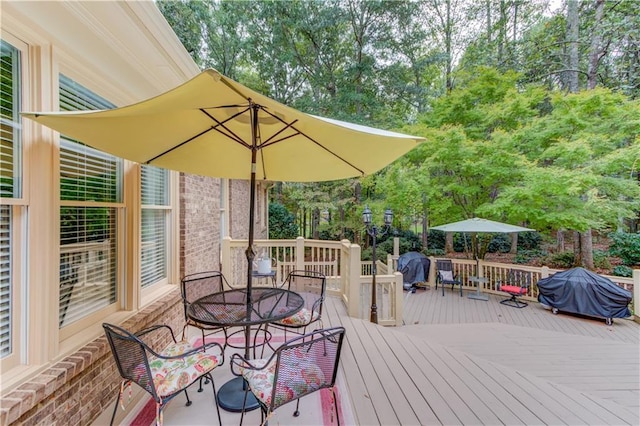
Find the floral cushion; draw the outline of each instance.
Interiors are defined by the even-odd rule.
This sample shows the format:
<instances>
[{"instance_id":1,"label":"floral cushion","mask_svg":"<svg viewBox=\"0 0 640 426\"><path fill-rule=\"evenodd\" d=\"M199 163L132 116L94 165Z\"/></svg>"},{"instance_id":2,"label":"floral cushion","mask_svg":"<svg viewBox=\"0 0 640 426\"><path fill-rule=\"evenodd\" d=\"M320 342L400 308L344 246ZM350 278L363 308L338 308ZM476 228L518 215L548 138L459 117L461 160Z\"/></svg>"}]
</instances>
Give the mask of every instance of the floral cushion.
<instances>
[{"instance_id":1,"label":"floral cushion","mask_svg":"<svg viewBox=\"0 0 640 426\"><path fill-rule=\"evenodd\" d=\"M285 403L296 399L320 388L325 382L325 377L320 367L308 359L304 359L304 354L300 354L297 364L286 368L280 368L278 375L278 381L273 408L277 407ZM247 382L253 394L267 407L271 407L272 402L276 363L274 359L270 365L263 369L256 370L252 369L241 369L243 377ZM263 359L251 360L252 364L260 368L266 365L269 360Z\"/></svg>"},{"instance_id":2,"label":"floral cushion","mask_svg":"<svg viewBox=\"0 0 640 426\"><path fill-rule=\"evenodd\" d=\"M278 324L292 326L303 326L308 324L318 319L319 315L317 311L312 311L306 308L303 308L295 314L274 323Z\"/></svg>"},{"instance_id":3,"label":"floral cushion","mask_svg":"<svg viewBox=\"0 0 640 426\"><path fill-rule=\"evenodd\" d=\"M157 394L161 397L168 396L182 389L192 383L202 375L212 370L219 364L220 360L218 356L201 351L180 359L172 359L168 360L151 356L149 358L149 364ZM186 341L181 341L167 346L160 354L164 356L176 356L192 350L194 347Z\"/></svg>"}]
</instances>

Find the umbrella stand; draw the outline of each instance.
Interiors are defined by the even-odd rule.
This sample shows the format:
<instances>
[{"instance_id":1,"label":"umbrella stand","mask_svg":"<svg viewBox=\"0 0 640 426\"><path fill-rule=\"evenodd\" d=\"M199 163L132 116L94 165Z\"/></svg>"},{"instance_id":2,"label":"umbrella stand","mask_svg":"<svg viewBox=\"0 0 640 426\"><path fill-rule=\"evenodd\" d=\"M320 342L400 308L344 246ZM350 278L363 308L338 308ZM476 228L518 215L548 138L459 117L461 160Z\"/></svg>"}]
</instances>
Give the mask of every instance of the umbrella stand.
<instances>
[{"instance_id":1,"label":"umbrella stand","mask_svg":"<svg viewBox=\"0 0 640 426\"><path fill-rule=\"evenodd\" d=\"M480 261L479 254L480 250L479 245L479 241L477 233L472 233L472 251L474 255L476 262L476 276L468 276L469 281L476 284L476 292L468 294L467 298L477 300L488 301L489 297L481 293L480 289L480 285L487 282L487 278L480 276Z\"/></svg>"}]
</instances>

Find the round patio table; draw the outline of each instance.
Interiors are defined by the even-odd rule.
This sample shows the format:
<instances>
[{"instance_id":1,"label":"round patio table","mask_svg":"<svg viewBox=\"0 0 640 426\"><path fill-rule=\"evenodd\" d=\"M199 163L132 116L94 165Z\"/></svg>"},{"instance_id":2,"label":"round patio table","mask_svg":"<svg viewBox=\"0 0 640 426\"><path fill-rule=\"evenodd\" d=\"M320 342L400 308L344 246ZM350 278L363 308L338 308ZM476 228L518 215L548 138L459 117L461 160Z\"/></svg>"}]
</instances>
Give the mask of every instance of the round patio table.
<instances>
[{"instance_id":1,"label":"round patio table","mask_svg":"<svg viewBox=\"0 0 640 426\"><path fill-rule=\"evenodd\" d=\"M304 300L299 294L282 288L257 287L251 289L250 294L247 288L240 288L207 295L193 302L187 309L187 316L192 320L212 326L231 327L235 326L244 327L245 339L245 358L249 359L249 352L252 347L250 336L252 326L258 326L257 333L261 325L286 318L300 311L304 305ZM246 390L243 377L236 377L223 385L218 392L218 403L221 408L233 412L239 412L243 410L243 402ZM249 392L245 406L245 412L259 407L257 400Z\"/></svg>"}]
</instances>

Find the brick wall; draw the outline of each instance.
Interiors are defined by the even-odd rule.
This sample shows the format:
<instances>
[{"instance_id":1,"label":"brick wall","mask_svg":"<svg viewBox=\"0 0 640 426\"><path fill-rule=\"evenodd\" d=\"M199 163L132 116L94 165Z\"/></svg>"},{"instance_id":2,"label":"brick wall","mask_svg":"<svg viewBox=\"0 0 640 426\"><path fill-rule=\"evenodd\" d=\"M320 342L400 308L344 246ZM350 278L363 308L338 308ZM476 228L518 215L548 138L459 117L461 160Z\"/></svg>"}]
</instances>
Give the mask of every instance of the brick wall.
<instances>
[{"instance_id":1,"label":"brick wall","mask_svg":"<svg viewBox=\"0 0 640 426\"><path fill-rule=\"evenodd\" d=\"M49 426L90 425L109 405L118 395L121 380L106 338L102 336L21 385L1 400L0 407L0 425L45 425ZM184 324L183 309L178 287L174 291L139 312L124 323L121 327L135 332L150 325L163 323L171 326L179 339Z\"/></svg>"},{"instance_id":2,"label":"brick wall","mask_svg":"<svg viewBox=\"0 0 640 426\"><path fill-rule=\"evenodd\" d=\"M203 271L220 270L220 179L185 174L181 174L180 179L180 247L181 255L180 276Z\"/></svg>"}]
</instances>

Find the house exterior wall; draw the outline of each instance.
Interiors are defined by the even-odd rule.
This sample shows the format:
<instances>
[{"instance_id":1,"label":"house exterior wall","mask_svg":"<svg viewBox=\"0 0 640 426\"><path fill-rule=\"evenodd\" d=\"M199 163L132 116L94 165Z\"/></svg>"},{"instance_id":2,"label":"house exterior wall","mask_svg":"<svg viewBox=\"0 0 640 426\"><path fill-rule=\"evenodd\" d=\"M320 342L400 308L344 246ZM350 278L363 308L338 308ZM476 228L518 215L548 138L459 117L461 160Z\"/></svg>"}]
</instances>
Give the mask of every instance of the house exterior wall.
<instances>
[{"instance_id":1,"label":"house exterior wall","mask_svg":"<svg viewBox=\"0 0 640 426\"><path fill-rule=\"evenodd\" d=\"M30 99L27 110L53 110L55 103L51 82L59 70L58 61L63 60L70 64L83 85L119 105L126 105L161 93L193 77L199 70L155 6L154 2L43 2L1 1L0 35L9 35L28 46L25 57L30 62L25 81L25 96ZM62 343L45 330L21 331L37 349L31 352L22 366L0 376L0 426L13 424L36 425L90 425L104 410L111 410L118 393L120 379L99 320L69 342ZM179 174L178 216L173 225L178 231L171 258L173 264L168 283L159 290L146 294L133 286L138 276L128 271L125 280L129 289L126 294L127 304L114 314L113 322L133 331L158 323L168 324L178 333L183 327L184 317L179 288L180 277L186 274L220 268L220 247L222 237L246 238L248 226L247 212L249 188L247 181L230 182L226 180ZM31 221L39 226L29 230L28 246L44 246L26 261L30 288L50 288L59 282L58 252L47 248L59 244L56 219L38 223L37 218L52 216L58 207L58 194L43 194L33 190L28 205ZM25 158L25 168L44 163L46 169L28 171L27 184L38 187L35 177L45 182L55 172L57 149L50 132L29 124L35 131L27 133L27 137L36 138ZM25 304L31 315L55 315L57 300L42 294ZM257 205L256 238L266 237L266 192L261 188ZM134 256L140 245L131 240L127 244L128 257ZM134 199L128 209L139 207ZM135 170L136 165L127 165L127 170ZM50 326L57 334L57 323ZM32 162L38 156L40 164Z\"/></svg>"}]
</instances>

